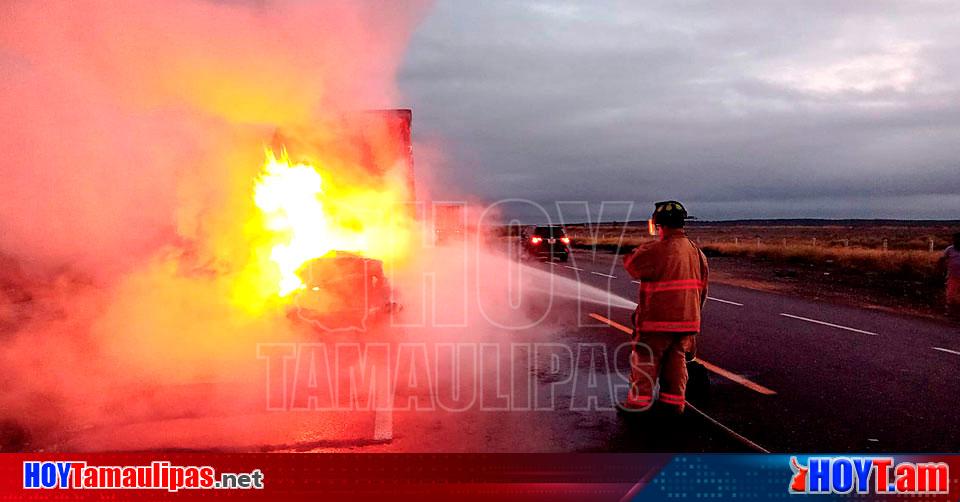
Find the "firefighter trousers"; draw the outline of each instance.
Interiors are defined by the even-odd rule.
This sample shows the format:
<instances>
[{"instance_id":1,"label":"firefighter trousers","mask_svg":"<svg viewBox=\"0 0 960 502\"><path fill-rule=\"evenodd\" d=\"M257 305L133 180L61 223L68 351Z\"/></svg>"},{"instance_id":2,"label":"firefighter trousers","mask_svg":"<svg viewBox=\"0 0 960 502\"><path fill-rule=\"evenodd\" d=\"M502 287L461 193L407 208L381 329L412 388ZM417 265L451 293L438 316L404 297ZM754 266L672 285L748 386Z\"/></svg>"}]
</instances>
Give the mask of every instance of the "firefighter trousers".
<instances>
[{"instance_id":1,"label":"firefighter trousers","mask_svg":"<svg viewBox=\"0 0 960 502\"><path fill-rule=\"evenodd\" d=\"M695 333L673 333L651 332L635 334L633 350L630 356L631 372L631 383L626 405L636 408L644 408L652 405L654 385L659 378L660 387L658 400L682 412L685 406L685 393L688 376L686 365L687 354L695 355L696 348Z\"/></svg>"}]
</instances>

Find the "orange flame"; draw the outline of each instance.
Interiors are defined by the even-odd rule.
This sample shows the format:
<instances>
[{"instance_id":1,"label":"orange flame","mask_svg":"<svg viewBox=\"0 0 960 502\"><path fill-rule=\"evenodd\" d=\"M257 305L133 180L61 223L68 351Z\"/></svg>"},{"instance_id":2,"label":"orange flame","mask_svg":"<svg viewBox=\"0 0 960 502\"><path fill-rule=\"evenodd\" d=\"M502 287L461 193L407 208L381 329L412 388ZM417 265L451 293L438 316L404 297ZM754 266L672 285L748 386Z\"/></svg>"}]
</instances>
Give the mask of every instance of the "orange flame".
<instances>
[{"instance_id":1,"label":"orange flame","mask_svg":"<svg viewBox=\"0 0 960 502\"><path fill-rule=\"evenodd\" d=\"M257 210L257 216L248 229L254 243L253 258L245 281L241 281L238 292L241 303L254 304L260 301L286 297L305 286L297 273L308 261L335 251L348 251L389 263L404 259L409 255L414 225L407 205L408 195L402 184L379 181L366 184L338 184L331 173L324 170L322 165L303 162L291 162L285 150L277 157L272 150L267 149L265 163L253 187L253 201Z\"/></svg>"}]
</instances>

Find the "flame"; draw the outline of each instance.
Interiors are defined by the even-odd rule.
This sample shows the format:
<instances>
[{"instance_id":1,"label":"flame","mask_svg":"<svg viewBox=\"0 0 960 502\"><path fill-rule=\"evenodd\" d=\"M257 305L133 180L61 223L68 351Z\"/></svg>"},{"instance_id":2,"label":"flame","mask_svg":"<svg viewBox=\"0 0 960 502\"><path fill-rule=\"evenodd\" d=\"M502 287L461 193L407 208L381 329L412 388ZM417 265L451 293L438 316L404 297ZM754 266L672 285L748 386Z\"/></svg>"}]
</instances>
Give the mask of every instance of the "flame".
<instances>
[{"instance_id":1,"label":"flame","mask_svg":"<svg viewBox=\"0 0 960 502\"><path fill-rule=\"evenodd\" d=\"M265 150L266 161L253 187L253 201L256 207L257 216L248 228L254 247L246 281L241 281L239 296L242 303L288 296L305 286L297 272L309 261L339 251L347 251L391 263L406 258L409 254L413 219L407 203L408 195L400 183L392 183L388 180L352 180L339 183L323 165L303 162L292 162L284 149L278 157L270 148Z\"/></svg>"}]
</instances>

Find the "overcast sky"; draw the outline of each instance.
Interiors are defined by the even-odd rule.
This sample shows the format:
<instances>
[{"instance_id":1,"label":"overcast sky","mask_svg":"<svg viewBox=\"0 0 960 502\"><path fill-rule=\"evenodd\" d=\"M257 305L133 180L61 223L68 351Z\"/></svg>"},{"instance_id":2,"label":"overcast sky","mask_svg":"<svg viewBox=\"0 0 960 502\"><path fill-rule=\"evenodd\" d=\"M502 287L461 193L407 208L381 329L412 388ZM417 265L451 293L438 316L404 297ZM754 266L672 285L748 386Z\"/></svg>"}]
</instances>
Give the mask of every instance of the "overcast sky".
<instances>
[{"instance_id":1,"label":"overcast sky","mask_svg":"<svg viewBox=\"0 0 960 502\"><path fill-rule=\"evenodd\" d=\"M485 199L528 198L553 208L556 200L633 201L639 204L635 218L647 218L653 201L674 198L684 201L693 214L708 219L765 217L892 218L960 218L960 1L761 1L591 1L587 2L439 0L415 35L400 74L400 87L413 112L417 138L440 144L447 161L436 177ZM536 210L514 206L508 213L535 219Z\"/></svg>"}]
</instances>

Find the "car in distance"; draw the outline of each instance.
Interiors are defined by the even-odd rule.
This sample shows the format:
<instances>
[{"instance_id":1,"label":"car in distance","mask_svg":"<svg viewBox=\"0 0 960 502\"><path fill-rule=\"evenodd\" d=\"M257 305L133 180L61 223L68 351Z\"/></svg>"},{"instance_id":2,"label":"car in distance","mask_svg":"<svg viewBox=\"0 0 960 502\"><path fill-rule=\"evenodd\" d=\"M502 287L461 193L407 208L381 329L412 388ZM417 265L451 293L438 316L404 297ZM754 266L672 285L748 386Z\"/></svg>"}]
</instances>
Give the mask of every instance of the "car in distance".
<instances>
[{"instance_id":1,"label":"car in distance","mask_svg":"<svg viewBox=\"0 0 960 502\"><path fill-rule=\"evenodd\" d=\"M568 261L570 252L570 240L561 226L537 226L532 229L525 231L521 236L521 247L522 251L526 256L539 259L554 260L558 260L564 262Z\"/></svg>"}]
</instances>

